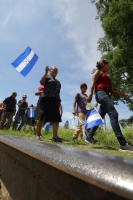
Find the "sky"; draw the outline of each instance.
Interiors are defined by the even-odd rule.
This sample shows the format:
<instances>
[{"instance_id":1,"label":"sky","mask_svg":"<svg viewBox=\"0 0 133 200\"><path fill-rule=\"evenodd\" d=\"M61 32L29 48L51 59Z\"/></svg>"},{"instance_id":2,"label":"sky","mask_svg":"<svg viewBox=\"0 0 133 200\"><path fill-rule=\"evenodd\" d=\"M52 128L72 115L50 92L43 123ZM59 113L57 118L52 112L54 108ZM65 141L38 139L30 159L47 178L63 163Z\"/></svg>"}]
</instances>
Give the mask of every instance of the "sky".
<instances>
[{"instance_id":1,"label":"sky","mask_svg":"<svg viewBox=\"0 0 133 200\"><path fill-rule=\"evenodd\" d=\"M40 79L45 72L45 66L57 66L59 71L59 72L56 78L61 82L61 97L63 108L63 117L60 126L64 126L67 119L69 122L69 126L72 127L72 117L73 119L72 110L73 110L72 106L74 98L77 92L80 92L80 84L84 82L90 87L92 74L92 70L95 66L96 62L100 60L102 54L97 50L97 46L98 39L104 36L104 33L100 24L100 21L95 19L97 14L95 5L90 3L92 1L84 0L27 0L0 0L0 69L1 73L0 74L1 88L0 103L14 92L18 92L17 101L21 99L23 94L27 94L27 100L29 105L31 104L36 105L38 97L34 94L40 84ZM12 67L11 63L21 54L24 52L27 46L30 46L33 51L37 54L39 58L35 65L28 75L24 77ZM119 113L119 119L128 119L132 114L125 105L120 104L115 107ZM95 97L93 96L92 105L96 104ZM106 116L107 125L109 126L109 120ZM89 94L89 88L86 93Z\"/></svg>"}]
</instances>

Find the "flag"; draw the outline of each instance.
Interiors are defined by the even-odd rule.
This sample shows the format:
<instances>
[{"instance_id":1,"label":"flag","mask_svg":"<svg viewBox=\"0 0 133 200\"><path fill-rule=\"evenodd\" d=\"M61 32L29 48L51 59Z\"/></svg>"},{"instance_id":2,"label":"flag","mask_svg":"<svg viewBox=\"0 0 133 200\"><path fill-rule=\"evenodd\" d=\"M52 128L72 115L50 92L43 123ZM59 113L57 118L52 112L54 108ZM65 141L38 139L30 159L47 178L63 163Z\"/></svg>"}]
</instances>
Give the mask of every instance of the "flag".
<instances>
[{"instance_id":1,"label":"flag","mask_svg":"<svg viewBox=\"0 0 133 200\"><path fill-rule=\"evenodd\" d=\"M27 110L27 114L26 114L28 118L34 118L34 108L32 107L33 108L28 108Z\"/></svg>"},{"instance_id":2,"label":"flag","mask_svg":"<svg viewBox=\"0 0 133 200\"><path fill-rule=\"evenodd\" d=\"M86 130L92 127L97 126L104 124L104 122L97 110L94 108L92 109L87 112L85 121L84 125L84 129Z\"/></svg>"},{"instance_id":3,"label":"flag","mask_svg":"<svg viewBox=\"0 0 133 200\"><path fill-rule=\"evenodd\" d=\"M17 126L18 128L21 124L21 122L17 122Z\"/></svg>"},{"instance_id":4,"label":"flag","mask_svg":"<svg viewBox=\"0 0 133 200\"><path fill-rule=\"evenodd\" d=\"M46 132L48 132L50 128L50 122L45 122L43 128Z\"/></svg>"},{"instance_id":5,"label":"flag","mask_svg":"<svg viewBox=\"0 0 133 200\"><path fill-rule=\"evenodd\" d=\"M15 69L25 77L30 71L33 67L38 59L38 57L33 51L30 47L27 47L24 53L21 54L15 61L11 63Z\"/></svg>"}]
</instances>

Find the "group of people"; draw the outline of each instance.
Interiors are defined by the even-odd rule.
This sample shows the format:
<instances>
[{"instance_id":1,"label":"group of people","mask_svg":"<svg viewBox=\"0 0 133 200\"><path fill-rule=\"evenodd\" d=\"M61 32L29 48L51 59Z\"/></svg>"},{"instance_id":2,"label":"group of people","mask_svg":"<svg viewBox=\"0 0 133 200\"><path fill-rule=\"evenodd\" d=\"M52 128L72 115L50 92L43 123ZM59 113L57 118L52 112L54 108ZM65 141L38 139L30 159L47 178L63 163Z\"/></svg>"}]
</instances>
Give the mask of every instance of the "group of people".
<instances>
[{"instance_id":1,"label":"group of people","mask_svg":"<svg viewBox=\"0 0 133 200\"><path fill-rule=\"evenodd\" d=\"M26 124L32 125L32 120L34 117L34 108L32 103L28 108L28 102L26 101L27 97L27 95L23 95L21 100L18 101L18 110L16 113L16 108L17 100L16 102L17 93L15 92L13 92L12 95L6 98L5 99L0 105L0 129L7 128L5 129L9 129L13 120L13 116L15 116L15 117L12 128L14 130L18 130L20 131L22 127Z\"/></svg>"},{"instance_id":2,"label":"group of people","mask_svg":"<svg viewBox=\"0 0 133 200\"><path fill-rule=\"evenodd\" d=\"M60 94L61 85L59 81L55 78L58 73L58 71L57 67L53 66L49 68L50 67L46 66L45 73L41 79L39 88L36 90L35 95L39 96L36 109L34 118L37 122L35 128L34 126L35 136L37 140L41 140L42 134L41 136L41 131L42 127L46 122L50 122L52 126L53 130L53 141L58 142L62 142L62 137L61 139L58 135L58 130L59 122L61 122L62 112L62 107L61 103ZM29 109L31 109L31 106L28 107L28 104L26 100L27 96L25 95L22 96L22 100L18 100L18 110L16 114L16 103L17 105L16 99L17 93L13 92L11 96L6 98L3 102L2 105L4 105L1 117L0 125L0 129L4 128L9 129L12 121L13 116L15 115L15 118L12 129L15 130L21 130L21 129L30 117L31 116L27 116ZM22 121L19 127L17 125L20 118L20 116ZM7 118L8 120L6 124L7 125L4 125Z\"/></svg>"},{"instance_id":3,"label":"group of people","mask_svg":"<svg viewBox=\"0 0 133 200\"><path fill-rule=\"evenodd\" d=\"M111 84L111 80L107 75L108 69L109 71L109 66L108 62L104 60L101 60L95 64L97 69L93 75L92 80L89 91L89 96L85 93L87 89L87 84L83 82L80 86L80 88L81 92L76 94L73 104L73 115L77 115L80 120L79 120L79 124L73 136L74 141L76 139L81 140L83 135L84 128L84 124L80 122L81 120L84 121L86 116L87 111L86 106L87 102L91 102L94 92L95 94L95 98L97 103L100 104L99 111L98 111L103 120L106 114L107 113L110 119L111 126L120 145L120 150L125 151L129 151L133 152L133 145L125 140L125 139L121 131L118 120L118 113L115 108L111 100L111 97L113 94L123 96L121 97L128 98L130 94L126 93L120 92L113 89ZM91 128L90 127L88 135L86 136L85 141L89 143L90 144L94 144L95 142L94 136L98 126L95 126Z\"/></svg>"},{"instance_id":4,"label":"group of people","mask_svg":"<svg viewBox=\"0 0 133 200\"><path fill-rule=\"evenodd\" d=\"M120 145L120 150L133 152L133 147L130 143L126 141L121 131L118 120L118 113L115 108L111 100L111 96L114 94L119 95L125 98L129 97L128 93L119 92L114 90L111 84L111 80L108 76L107 73L109 69L109 65L107 61L101 59L96 65L97 69L93 75L92 80L89 91L89 95L86 94L87 86L86 82L80 85L80 92L76 94L73 104L73 112L72 110L73 115L77 115L80 120L79 121L79 124L73 135L73 140L78 139L79 141L83 138L84 124L80 122L81 121L84 123L87 111L86 104L91 102L94 93L95 93L96 103L100 104L99 111L98 111L102 118L104 118L107 112L109 116L111 125L113 130ZM58 134L58 130L59 122L61 122L62 110L60 113L61 105L61 100L60 96L61 84L56 78L58 72L58 68L54 66L50 67L46 66L45 71L40 81L41 86L37 90L34 94L39 96L39 97L35 114L35 119L37 122L35 129L35 136L37 140L41 140L41 128L45 122L49 122L52 124L53 136L53 141L58 142L62 142L62 138L60 138ZM6 105L3 113L2 111L2 116L0 124L0 128L3 128L3 124L6 117L8 117L8 121L5 127L9 128L12 117L16 111L16 101L15 99L18 94L14 93L9 97L2 102ZM16 115L15 123L21 115L22 119L25 113L26 115L28 105L26 101L27 96L23 96L23 99L18 103L19 109ZM94 135L98 127L99 126L97 126L90 128L89 132L85 139L90 145L95 143ZM16 122L12 128L15 129ZM10 102L10 106L8 106L8 102Z\"/></svg>"}]
</instances>

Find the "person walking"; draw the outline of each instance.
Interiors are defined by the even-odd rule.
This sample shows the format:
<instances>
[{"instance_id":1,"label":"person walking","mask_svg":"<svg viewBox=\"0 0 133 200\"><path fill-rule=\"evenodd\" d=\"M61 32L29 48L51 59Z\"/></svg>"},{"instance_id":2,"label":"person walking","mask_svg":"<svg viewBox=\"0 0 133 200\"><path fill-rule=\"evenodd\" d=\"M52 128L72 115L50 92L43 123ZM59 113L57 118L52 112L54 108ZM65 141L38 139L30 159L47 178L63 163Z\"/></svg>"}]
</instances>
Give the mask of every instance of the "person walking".
<instances>
[{"instance_id":1,"label":"person walking","mask_svg":"<svg viewBox=\"0 0 133 200\"><path fill-rule=\"evenodd\" d=\"M121 131L118 120L118 113L115 108L111 100L111 95L115 94L118 95L123 96L121 97L128 98L130 94L126 93L120 92L113 89L111 83L111 79L107 76L106 72L107 73L109 69L109 65L108 62L104 60L100 60L96 65L97 69L93 75L91 84L90 88L90 92L87 98L87 102L91 102L93 94L93 91L95 91L95 96L96 100L100 105L99 109L99 113L103 119L105 117L106 113L109 115L111 125L117 139L120 145L120 150L125 151L129 151L133 152L133 146L125 140L125 139ZM86 142L93 144L94 142L93 137L98 127L99 126L97 126L90 128L88 136L86 138Z\"/></svg>"},{"instance_id":2,"label":"person walking","mask_svg":"<svg viewBox=\"0 0 133 200\"><path fill-rule=\"evenodd\" d=\"M40 140L42 136L41 131L42 127L44 124L44 120L42 119L40 119L40 115L42 115L43 111L40 106L40 100L43 93L44 87L43 85L40 85L36 91L35 94L37 96L39 96L39 98L37 102L37 108L36 106L35 116L36 124L34 128L34 132L35 132L36 139Z\"/></svg>"},{"instance_id":3,"label":"person walking","mask_svg":"<svg viewBox=\"0 0 133 200\"><path fill-rule=\"evenodd\" d=\"M0 122L1 120L2 113L5 107L5 105L2 101L2 103L0 103Z\"/></svg>"},{"instance_id":4,"label":"person walking","mask_svg":"<svg viewBox=\"0 0 133 200\"><path fill-rule=\"evenodd\" d=\"M78 125L74 134L73 135L73 140L78 139L80 141L82 139L84 130L84 124L85 118L87 111L86 107L87 103L87 96L86 92L87 88L87 84L86 83L82 83L80 86L80 88L81 92L76 94L74 99L73 106L73 111L72 113L74 116L77 115L79 119L78 121Z\"/></svg>"},{"instance_id":5,"label":"person walking","mask_svg":"<svg viewBox=\"0 0 133 200\"><path fill-rule=\"evenodd\" d=\"M0 129L3 129L4 127L4 125L7 119L7 122L5 126L6 129L9 129L12 122L12 119L16 112L16 99L17 93L15 92L13 92L12 95L6 98L5 99L3 102L3 103L5 106L5 107L2 113L0 124Z\"/></svg>"},{"instance_id":6,"label":"person walking","mask_svg":"<svg viewBox=\"0 0 133 200\"><path fill-rule=\"evenodd\" d=\"M45 71L45 73L41 79L40 82L41 85L44 85L44 88L43 93L40 99L40 107L42 111L43 109L43 113L40 113L40 120L41 120L53 123L52 124L53 134L53 141L56 142L62 142L62 140L58 135L58 130L59 122L61 122L61 117L59 109L61 100L60 98L60 94L61 84L55 77L57 76L58 72L58 68L54 66L50 67L46 66ZM37 138L38 136L39 132L38 134L37 132ZM48 73L49 71L49 75Z\"/></svg>"},{"instance_id":7,"label":"person walking","mask_svg":"<svg viewBox=\"0 0 133 200\"><path fill-rule=\"evenodd\" d=\"M20 131L22 127L26 124L26 119L27 121L26 116L26 111L28 106L28 102L26 101L27 97L28 96L24 94L22 97L22 100L19 100L18 103L18 110L16 114L14 124L13 123L13 128L11 129L16 130L17 129L18 130ZM19 127L18 128L18 129L17 128L17 124L20 117L22 118L22 121Z\"/></svg>"},{"instance_id":8,"label":"person walking","mask_svg":"<svg viewBox=\"0 0 133 200\"><path fill-rule=\"evenodd\" d=\"M26 125L27 123L30 127L31 128L32 127L32 123L34 118L34 107L32 103L28 108L27 106L26 112L25 110L27 120L26 121Z\"/></svg>"}]
</instances>

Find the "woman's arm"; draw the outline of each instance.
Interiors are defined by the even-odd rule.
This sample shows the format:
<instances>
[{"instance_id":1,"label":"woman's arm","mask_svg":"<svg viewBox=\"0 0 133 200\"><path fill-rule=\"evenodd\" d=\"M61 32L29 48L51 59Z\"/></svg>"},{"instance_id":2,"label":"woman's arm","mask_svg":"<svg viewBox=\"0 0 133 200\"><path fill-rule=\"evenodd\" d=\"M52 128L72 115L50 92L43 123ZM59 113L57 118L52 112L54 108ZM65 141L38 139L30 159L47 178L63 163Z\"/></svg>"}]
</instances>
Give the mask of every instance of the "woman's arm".
<instances>
[{"instance_id":1,"label":"woman's arm","mask_svg":"<svg viewBox=\"0 0 133 200\"><path fill-rule=\"evenodd\" d=\"M102 71L98 70L93 74L92 79L92 80L90 88L90 92L87 98L87 101L90 102L91 102L93 94L94 87L98 79L101 74L101 72Z\"/></svg>"},{"instance_id":2,"label":"woman's arm","mask_svg":"<svg viewBox=\"0 0 133 200\"><path fill-rule=\"evenodd\" d=\"M62 105L63 104L59 103L59 108L61 117L62 117L63 111Z\"/></svg>"},{"instance_id":3,"label":"woman's arm","mask_svg":"<svg viewBox=\"0 0 133 200\"><path fill-rule=\"evenodd\" d=\"M46 80L49 69L48 65L47 67L46 65L45 72L45 73L41 79L40 82L41 85L44 85Z\"/></svg>"},{"instance_id":4,"label":"woman's arm","mask_svg":"<svg viewBox=\"0 0 133 200\"><path fill-rule=\"evenodd\" d=\"M121 96L125 98L128 98L130 95L127 93L123 93L112 89L112 94L115 94Z\"/></svg>"}]
</instances>

